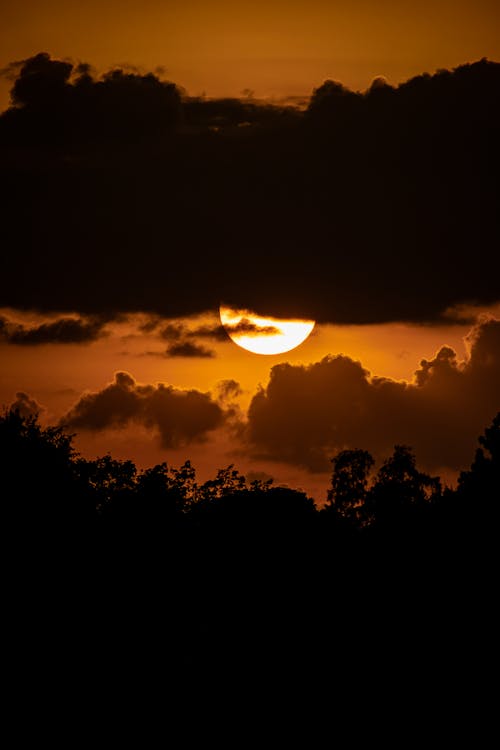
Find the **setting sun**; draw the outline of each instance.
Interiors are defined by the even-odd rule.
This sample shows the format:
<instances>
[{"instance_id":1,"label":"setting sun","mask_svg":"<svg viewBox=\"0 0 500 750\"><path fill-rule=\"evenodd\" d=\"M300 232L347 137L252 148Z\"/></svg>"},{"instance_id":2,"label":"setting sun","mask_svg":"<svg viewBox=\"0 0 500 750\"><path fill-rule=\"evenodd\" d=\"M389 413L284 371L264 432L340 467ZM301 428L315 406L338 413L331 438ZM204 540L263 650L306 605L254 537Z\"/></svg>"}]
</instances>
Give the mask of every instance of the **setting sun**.
<instances>
[{"instance_id":1,"label":"setting sun","mask_svg":"<svg viewBox=\"0 0 500 750\"><path fill-rule=\"evenodd\" d=\"M278 319L270 317L262 317L246 310L238 310L227 307L220 306L220 318L223 326L230 337L237 345L253 353L269 355L280 354L292 350L305 341L314 328L315 321L307 320L300 320Z\"/></svg>"}]
</instances>

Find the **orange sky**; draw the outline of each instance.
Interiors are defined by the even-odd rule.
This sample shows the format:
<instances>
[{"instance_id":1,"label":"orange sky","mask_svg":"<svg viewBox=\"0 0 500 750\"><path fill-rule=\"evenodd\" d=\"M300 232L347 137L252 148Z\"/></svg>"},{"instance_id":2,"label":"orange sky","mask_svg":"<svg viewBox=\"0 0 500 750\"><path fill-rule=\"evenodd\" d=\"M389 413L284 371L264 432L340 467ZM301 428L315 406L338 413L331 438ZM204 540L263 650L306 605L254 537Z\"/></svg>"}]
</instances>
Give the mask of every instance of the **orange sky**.
<instances>
[{"instance_id":1,"label":"orange sky","mask_svg":"<svg viewBox=\"0 0 500 750\"><path fill-rule=\"evenodd\" d=\"M240 383L242 392L237 401L243 417L259 386L268 386L271 368L277 364L310 365L329 355L343 354L360 363L374 375L411 381L422 359L432 359L443 345L452 346L460 360L466 359L468 351L464 341L471 324L422 326L399 323L357 326L316 326L312 335L298 348L280 355L269 356L250 353L229 341L208 343L217 355L213 358L160 357L165 350L165 341L156 332L146 333L138 328L141 318L127 322L110 324L107 335L90 344L18 346L0 342L2 369L0 376L0 407L9 406L18 391L26 392L45 408L40 417L44 423L54 424L75 404L84 392L98 392L112 382L116 371L127 371L139 383L164 383L180 389L194 389L214 393L219 381L230 378ZM280 482L305 489L320 503L324 500L329 481L327 473L312 474L300 468L246 455L244 447L223 430L212 432L208 443L192 443L180 449L163 449L153 431L138 424L122 429L108 429L103 432L77 431L76 447L90 458L109 452L116 458L125 459L132 458L139 466L146 467L165 460L172 466L179 466L189 457L202 480L215 476L215 470L233 463L243 474L253 471L264 471ZM48 317L5 309L0 314L29 326L39 323ZM187 321L189 325L216 323L215 315ZM456 475L442 467L440 474L445 481L452 482ZM500 306L495 306L489 311L500 317Z\"/></svg>"},{"instance_id":2,"label":"orange sky","mask_svg":"<svg viewBox=\"0 0 500 750\"><path fill-rule=\"evenodd\" d=\"M380 0L376 4L370 0L157 0L88 0L84 3L75 0L3 0L0 11L0 67L45 50L53 56L90 62L99 70L126 63L150 71L162 65L168 78L183 86L193 95L205 92L209 96L239 95L243 89L251 89L259 97L308 94L326 78L334 78L355 89L365 89L375 75L385 75L390 82L396 83L423 72L452 67L484 57L495 60L499 58L500 3L496 0ZM8 101L9 82L1 81L0 108L4 108Z\"/></svg>"}]
</instances>

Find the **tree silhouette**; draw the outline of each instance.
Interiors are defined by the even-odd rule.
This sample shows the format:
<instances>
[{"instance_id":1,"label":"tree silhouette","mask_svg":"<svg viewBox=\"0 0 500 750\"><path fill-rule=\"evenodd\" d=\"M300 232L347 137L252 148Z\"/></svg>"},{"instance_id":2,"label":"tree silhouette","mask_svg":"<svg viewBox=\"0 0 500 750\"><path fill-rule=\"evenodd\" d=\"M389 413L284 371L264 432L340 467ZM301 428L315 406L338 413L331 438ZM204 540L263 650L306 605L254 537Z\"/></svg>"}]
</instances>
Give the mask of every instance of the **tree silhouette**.
<instances>
[{"instance_id":1,"label":"tree silhouette","mask_svg":"<svg viewBox=\"0 0 500 750\"><path fill-rule=\"evenodd\" d=\"M76 460L76 468L87 496L92 502L98 514L105 517L111 514L114 518L130 509L135 485L137 470L133 462L116 460L107 454L94 460L87 460L80 457Z\"/></svg>"},{"instance_id":2,"label":"tree silhouette","mask_svg":"<svg viewBox=\"0 0 500 750\"><path fill-rule=\"evenodd\" d=\"M364 450L343 450L332 459L333 467L333 472L331 480L331 486L327 494L327 508L332 509L341 517L356 525L362 525L365 520L364 510L368 491L368 479L370 471L374 464L374 460L370 453Z\"/></svg>"},{"instance_id":3,"label":"tree silhouette","mask_svg":"<svg viewBox=\"0 0 500 750\"><path fill-rule=\"evenodd\" d=\"M26 528L30 526L35 530L49 527L54 530L60 525L73 523L83 511L82 501L83 497L82 485L74 463L76 452L72 444L74 436L67 434L62 427L42 428L38 422L38 415L22 416L18 410L5 411L0 420L0 471L3 498L2 511L5 518L12 523L24 524Z\"/></svg>"},{"instance_id":4,"label":"tree silhouette","mask_svg":"<svg viewBox=\"0 0 500 750\"><path fill-rule=\"evenodd\" d=\"M485 429L484 434L479 437L480 448L476 450L475 458L468 471L462 471L458 480L458 494L461 499L467 501L467 507L471 510L475 508L482 514L487 508L488 515L494 514L494 519L498 518L498 507L500 500L500 411L494 418L491 425Z\"/></svg>"},{"instance_id":5,"label":"tree silhouette","mask_svg":"<svg viewBox=\"0 0 500 750\"><path fill-rule=\"evenodd\" d=\"M60 427L41 428L37 415L23 417L18 410L7 411L0 417L0 469L3 518L11 528L30 529L38 535L43 530L61 534L95 512L98 527L109 541L113 529L147 548L148 539L159 548L167 533L171 544L187 545L198 562L203 554L219 549L225 565L229 546L233 556L250 555L259 545L271 549L310 549L313 538L322 547L338 543L343 555L352 544L354 530L361 546L366 538L408 538L422 539L422 534L433 534L441 546L452 545L453 536L472 545L495 531L500 493L500 412L485 431L470 469L460 474L457 490L442 491L439 479L418 470L414 453L408 446L396 445L393 454L383 462L373 483L369 482L374 459L366 450L343 450L332 459L333 469L325 510L319 513L314 500L298 489L270 486L271 481L247 483L233 464L219 470L214 478L198 485L194 468L188 460L180 468L170 467L164 462L138 472L134 462L115 460L109 454L91 461L82 457L73 449L73 436Z\"/></svg>"},{"instance_id":6,"label":"tree silhouette","mask_svg":"<svg viewBox=\"0 0 500 750\"><path fill-rule=\"evenodd\" d=\"M192 505L197 500L198 492L195 470L191 465L190 461L186 461L179 469L168 467L167 463L163 462L140 472L136 482L134 502L136 507L136 515L155 533L165 534L178 529Z\"/></svg>"},{"instance_id":7,"label":"tree silhouette","mask_svg":"<svg viewBox=\"0 0 500 750\"><path fill-rule=\"evenodd\" d=\"M186 460L179 469L171 467L169 473L170 488L174 490L178 495L177 505L184 510L188 510L197 499L198 495L198 486L196 480L196 470L192 465L190 460Z\"/></svg>"},{"instance_id":8,"label":"tree silhouette","mask_svg":"<svg viewBox=\"0 0 500 750\"><path fill-rule=\"evenodd\" d=\"M234 465L230 464L229 466L223 469L219 469L214 480L207 480L200 488L198 502L203 500L210 501L234 493L246 488L246 484L245 477L238 472L238 470L234 469Z\"/></svg>"},{"instance_id":9,"label":"tree silhouette","mask_svg":"<svg viewBox=\"0 0 500 750\"><path fill-rule=\"evenodd\" d=\"M374 484L367 499L367 510L373 523L378 526L387 529L394 527L409 526L412 521L416 524L418 519L426 509L441 496L441 486L439 478L421 472L417 469L415 457L410 447L403 445L396 445L392 456L384 461L378 473Z\"/></svg>"}]
</instances>

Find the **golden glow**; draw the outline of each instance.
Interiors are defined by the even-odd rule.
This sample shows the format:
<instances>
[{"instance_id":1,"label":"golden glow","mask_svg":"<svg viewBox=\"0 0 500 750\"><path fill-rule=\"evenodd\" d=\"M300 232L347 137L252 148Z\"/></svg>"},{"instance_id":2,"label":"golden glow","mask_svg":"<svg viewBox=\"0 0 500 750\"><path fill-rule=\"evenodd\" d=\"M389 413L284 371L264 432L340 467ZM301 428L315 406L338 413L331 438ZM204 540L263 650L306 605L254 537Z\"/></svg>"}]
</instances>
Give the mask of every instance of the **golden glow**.
<instances>
[{"instance_id":1,"label":"golden glow","mask_svg":"<svg viewBox=\"0 0 500 750\"><path fill-rule=\"evenodd\" d=\"M382 0L379 4L366 0L260 0L144 0L140 3L129 0L87 0L79 3L60 0L3 0L0 30L0 69L44 50L56 58L88 61L100 72L127 62L145 72L165 66L167 78L186 88L190 95L239 96L244 88L252 88L258 98L298 94L307 96L328 77L356 90L365 90L375 75L383 75L394 85L412 76L442 68L449 68L484 57L498 61L499 0L420 0ZM0 110L7 106L11 81L0 76Z\"/></svg>"},{"instance_id":2,"label":"golden glow","mask_svg":"<svg viewBox=\"0 0 500 750\"><path fill-rule=\"evenodd\" d=\"M304 320L286 320L259 316L247 310L237 310L224 306L220 306L220 318L223 326L230 337L237 345L253 353L271 355L280 354L291 350L303 343L313 330L316 321Z\"/></svg>"}]
</instances>

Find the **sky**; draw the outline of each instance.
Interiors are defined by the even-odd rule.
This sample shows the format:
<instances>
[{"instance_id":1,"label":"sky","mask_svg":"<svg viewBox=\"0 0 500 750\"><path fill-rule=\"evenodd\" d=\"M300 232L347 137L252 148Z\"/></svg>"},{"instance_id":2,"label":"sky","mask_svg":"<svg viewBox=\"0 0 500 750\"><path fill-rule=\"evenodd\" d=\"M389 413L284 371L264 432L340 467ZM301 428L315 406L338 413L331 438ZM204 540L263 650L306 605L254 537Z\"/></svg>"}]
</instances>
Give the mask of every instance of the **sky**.
<instances>
[{"instance_id":1,"label":"sky","mask_svg":"<svg viewBox=\"0 0 500 750\"><path fill-rule=\"evenodd\" d=\"M345 447L370 449L379 466L397 444L411 445L421 468L452 484L473 459L478 437L500 409L500 317L498 187L500 110L498 102L500 6L495 2L280 2L167 2L53 2L3 2L0 14L0 110L15 105L0 117L0 178L7 187L2 241L3 269L0 296L0 406L38 414L43 425L60 424L75 434L75 447L89 458L109 453L145 468L161 461L177 467L189 458L203 481L231 463L250 479L272 477L276 483L302 488L322 504L328 488L332 457ZM257 330L250 314L317 322L309 338L284 354L256 354L238 347L219 319L219 304L245 310L247 335L272 338L272 330ZM302 97L306 112L285 106ZM224 97L242 97L237 105L220 100Z\"/></svg>"},{"instance_id":2,"label":"sky","mask_svg":"<svg viewBox=\"0 0 500 750\"><path fill-rule=\"evenodd\" d=\"M144 70L164 69L167 77L185 88L192 95L237 96L247 88L260 97L305 96L328 77L339 80L351 88L365 90L375 76L383 75L392 83L398 83L422 72L451 67L485 57L498 59L500 10L497 0L381 0L376 3L366 0L145 0L88 0L84 3L74 0L4 0L0 13L0 68L44 50L56 57L88 62L101 71L117 65L129 64ZM5 105L8 100L8 86L4 85L0 101Z\"/></svg>"}]
</instances>

